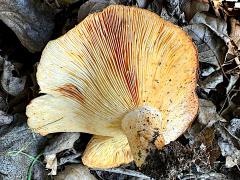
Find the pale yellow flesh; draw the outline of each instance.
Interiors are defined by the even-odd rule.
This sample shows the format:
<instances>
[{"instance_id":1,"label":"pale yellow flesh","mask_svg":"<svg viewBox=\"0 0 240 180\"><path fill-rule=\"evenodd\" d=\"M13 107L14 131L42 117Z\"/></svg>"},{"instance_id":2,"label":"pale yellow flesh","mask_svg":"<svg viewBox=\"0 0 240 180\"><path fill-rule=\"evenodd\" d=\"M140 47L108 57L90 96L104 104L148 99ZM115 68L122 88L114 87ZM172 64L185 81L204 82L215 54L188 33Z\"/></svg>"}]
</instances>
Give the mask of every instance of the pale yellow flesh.
<instances>
[{"instance_id":1,"label":"pale yellow flesh","mask_svg":"<svg viewBox=\"0 0 240 180\"><path fill-rule=\"evenodd\" d=\"M27 108L28 124L34 130L44 135L49 133L73 131L90 133L105 136L115 136L124 135L121 126L121 120L127 113L138 107L146 105L157 109L161 112L162 118L161 128L165 143L173 141L183 133L191 123L197 113L198 105L195 90L198 64L196 50L190 38L180 28L163 20L157 15L146 10L131 7L117 6L111 6L102 12L91 15L62 37L48 43L42 55L37 74L37 79L42 93L48 93L44 98L45 104L40 97L33 101Z\"/></svg>"}]
</instances>

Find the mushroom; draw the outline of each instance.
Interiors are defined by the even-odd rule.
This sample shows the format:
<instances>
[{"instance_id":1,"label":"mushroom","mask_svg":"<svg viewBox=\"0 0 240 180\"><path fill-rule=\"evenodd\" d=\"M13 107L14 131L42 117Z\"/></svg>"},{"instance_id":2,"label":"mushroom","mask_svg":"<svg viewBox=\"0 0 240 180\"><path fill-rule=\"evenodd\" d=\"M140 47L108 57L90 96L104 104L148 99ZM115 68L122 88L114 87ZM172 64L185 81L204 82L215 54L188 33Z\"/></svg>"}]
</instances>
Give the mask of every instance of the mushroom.
<instances>
[{"instance_id":1,"label":"mushroom","mask_svg":"<svg viewBox=\"0 0 240 180\"><path fill-rule=\"evenodd\" d=\"M43 51L37 73L37 78L41 92L45 94L33 100L27 107L28 124L34 131L43 135L59 132L82 132L94 135L86 148L83 158L83 163L90 167L106 168L115 167L133 160L139 167L144 163L145 159L153 149L160 149L165 145L177 139L189 126L196 116L198 109L198 100L195 92L198 66L197 51L189 36L178 27L162 19L157 15L147 10L117 5L113 5L98 13L91 14L75 27L64 35L57 39L49 42Z\"/></svg>"}]
</instances>

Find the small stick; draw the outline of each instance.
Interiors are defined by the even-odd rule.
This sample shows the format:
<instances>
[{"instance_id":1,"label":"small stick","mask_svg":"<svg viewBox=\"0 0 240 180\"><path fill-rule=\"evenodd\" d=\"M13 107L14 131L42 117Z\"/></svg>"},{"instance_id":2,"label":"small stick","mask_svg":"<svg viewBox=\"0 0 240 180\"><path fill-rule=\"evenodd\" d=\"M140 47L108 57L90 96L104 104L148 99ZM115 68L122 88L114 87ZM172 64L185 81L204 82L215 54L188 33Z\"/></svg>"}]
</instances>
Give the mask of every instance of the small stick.
<instances>
[{"instance_id":1,"label":"small stick","mask_svg":"<svg viewBox=\"0 0 240 180\"><path fill-rule=\"evenodd\" d=\"M103 171L115 173L127 175L141 178L146 179L152 180L153 179L149 177L139 172L138 172L131 170L119 168L103 169L93 168L95 169L91 169L89 170L99 171Z\"/></svg>"}]
</instances>

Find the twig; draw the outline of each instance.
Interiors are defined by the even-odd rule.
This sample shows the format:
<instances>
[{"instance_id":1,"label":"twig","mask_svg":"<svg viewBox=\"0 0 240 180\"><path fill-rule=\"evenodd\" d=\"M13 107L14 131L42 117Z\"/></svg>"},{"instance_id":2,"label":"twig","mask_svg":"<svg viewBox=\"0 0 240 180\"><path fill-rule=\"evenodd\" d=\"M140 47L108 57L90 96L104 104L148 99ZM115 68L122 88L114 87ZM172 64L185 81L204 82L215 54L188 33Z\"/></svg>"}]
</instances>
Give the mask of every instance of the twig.
<instances>
[{"instance_id":1,"label":"twig","mask_svg":"<svg viewBox=\"0 0 240 180\"><path fill-rule=\"evenodd\" d=\"M99 168L95 169L96 168L90 170L98 171L102 171L115 173L127 175L135 177L137 177L151 180L154 178L151 178L139 172L138 172L131 170L119 168L103 169L97 169Z\"/></svg>"}]
</instances>

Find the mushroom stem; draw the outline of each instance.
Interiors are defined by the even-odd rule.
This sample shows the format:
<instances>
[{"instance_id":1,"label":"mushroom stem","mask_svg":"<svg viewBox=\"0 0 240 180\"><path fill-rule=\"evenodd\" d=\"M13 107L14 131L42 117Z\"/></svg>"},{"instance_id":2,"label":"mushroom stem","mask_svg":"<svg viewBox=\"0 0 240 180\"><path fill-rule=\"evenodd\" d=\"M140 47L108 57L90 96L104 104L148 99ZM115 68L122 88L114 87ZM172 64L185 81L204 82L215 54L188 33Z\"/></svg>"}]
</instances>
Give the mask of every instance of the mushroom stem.
<instances>
[{"instance_id":1,"label":"mushroom stem","mask_svg":"<svg viewBox=\"0 0 240 180\"><path fill-rule=\"evenodd\" d=\"M157 149L161 149L164 145L164 139L162 135L162 117L160 112L156 109L149 106L144 106L136 109L132 111L125 115L122 121L122 128L126 135L136 164L139 168L143 164L146 158L151 152L152 150Z\"/></svg>"}]
</instances>

